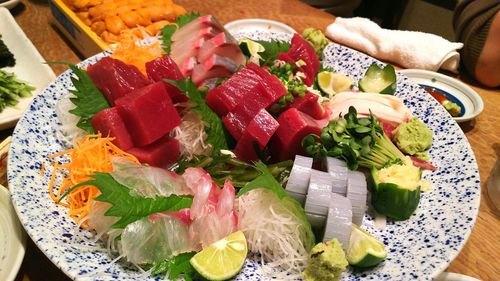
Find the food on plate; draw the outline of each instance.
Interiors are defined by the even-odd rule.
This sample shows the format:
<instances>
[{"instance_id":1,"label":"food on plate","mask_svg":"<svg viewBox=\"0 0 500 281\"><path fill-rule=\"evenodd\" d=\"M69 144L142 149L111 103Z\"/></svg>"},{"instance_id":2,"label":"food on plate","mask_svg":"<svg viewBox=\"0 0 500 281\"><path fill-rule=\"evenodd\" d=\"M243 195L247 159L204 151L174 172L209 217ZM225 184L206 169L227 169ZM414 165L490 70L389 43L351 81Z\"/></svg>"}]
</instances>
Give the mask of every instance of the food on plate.
<instances>
[{"instance_id":1,"label":"food on plate","mask_svg":"<svg viewBox=\"0 0 500 281\"><path fill-rule=\"evenodd\" d=\"M154 36L158 34L159 30L166 25L175 21L177 17L186 13L186 9L170 0L96 0L92 1L80 0L64 0L64 3L75 13L78 18L107 43L117 43L131 35L141 39L147 36Z\"/></svg>"},{"instance_id":2,"label":"food on plate","mask_svg":"<svg viewBox=\"0 0 500 281\"><path fill-rule=\"evenodd\" d=\"M337 238L330 241L319 243L313 248L309 254L308 263L304 273L304 279L307 281L312 281L329 280L336 281L340 280L342 272L345 270L348 264L343 250Z\"/></svg>"},{"instance_id":3,"label":"food on plate","mask_svg":"<svg viewBox=\"0 0 500 281\"><path fill-rule=\"evenodd\" d=\"M405 156L392 141L393 130L399 125L413 126L412 114L396 96L352 91L353 80L343 75L320 69L320 63L312 45L298 34L294 34L290 42L241 40L239 44L224 29L213 16L193 13L178 18L175 25L167 25L162 30L162 55L144 46L130 46L83 69L70 65L75 77L71 78L74 88L60 102L70 102L75 107L65 107L74 117L70 123L62 117L63 128L77 127L89 135L74 143L74 147L53 156L53 172L49 192L57 203L69 207L70 216L81 226L93 230L109 252L142 269L150 268L149 273L174 279L182 275L189 280L198 274L208 279L221 280L237 275L247 258L248 250L261 265L263 273L269 278L286 279L303 277L309 280L337 279L348 264L344 252L353 266L362 267L375 266L387 256L383 244L352 224L362 225L368 205L368 186L365 174L357 169L362 167L372 171L372 204L378 212L396 220L408 219L417 207L421 190L425 185L420 179L422 165ZM393 135L411 140L419 140L419 129L402 130ZM136 50L140 58L131 60ZM60 177L64 180L61 186L55 179Z\"/></svg>"},{"instance_id":4,"label":"food on plate","mask_svg":"<svg viewBox=\"0 0 500 281\"><path fill-rule=\"evenodd\" d=\"M302 33L302 37L305 39L312 45L316 52L317 56L321 59L323 55L323 51L324 49L330 42L322 31L318 29L312 28L306 28Z\"/></svg>"},{"instance_id":5,"label":"food on plate","mask_svg":"<svg viewBox=\"0 0 500 281\"><path fill-rule=\"evenodd\" d=\"M396 220L405 220L409 218L416 209L420 200L421 186L421 171L418 167L414 166L410 158L405 158L403 162L395 163L377 170L375 167L371 167L372 195L372 204L377 212Z\"/></svg>"},{"instance_id":6,"label":"food on plate","mask_svg":"<svg viewBox=\"0 0 500 281\"><path fill-rule=\"evenodd\" d=\"M242 267L246 259L247 253L247 242L242 231L238 231L212 244L195 255L190 259L190 263L197 271L201 275L209 280L226 280L236 275Z\"/></svg>"},{"instance_id":7,"label":"food on plate","mask_svg":"<svg viewBox=\"0 0 500 281\"><path fill-rule=\"evenodd\" d=\"M35 88L27 83L17 78L15 74L4 71L0 69L0 112L4 110L7 107L15 107L19 103L19 99L22 98L31 96Z\"/></svg>"},{"instance_id":8,"label":"food on plate","mask_svg":"<svg viewBox=\"0 0 500 281\"><path fill-rule=\"evenodd\" d=\"M2 39L2 35L0 33L0 68L7 67L7 66L11 67L15 65L16 61L14 56L10 51Z\"/></svg>"},{"instance_id":9,"label":"food on plate","mask_svg":"<svg viewBox=\"0 0 500 281\"><path fill-rule=\"evenodd\" d=\"M428 93L436 99L453 117L457 117L461 115L462 113L462 108L457 103L453 102L446 97L446 96L436 89L432 87L424 86L423 86L427 93Z\"/></svg>"},{"instance_id":10,"label":"food on plate","mask_svg":"<svg viewBox=\"0 0 500 281\"><path fill-rule=\"evenodd\" d=\"M421 156L423 152L430 148L432 144L432 138L433 134L431 130L420 120L416 117L414 117L407 122L399 124L399 125L392 133L394 142L401 151L409 155L416 155Z\"/></svg>"},{"instance_id":11,"label":"food on plate","mask_svg":"<svg viewBox=\"0 0 500 281\"><path fill-rule=\"evenodd\" d=\"M347 260L351 266L359 268L373 267L381 262L386 258L387 254L385 249L385 245L370 234L356 225L352 223L352 228L349 246L349 250L347 252Z\"/></svg>"},{"instance_id":12,"label":"food on plate","mask_svg":"<svg viewBox=\"0 0 500 281\"><path fill-rule=\"evenodd\" d=\"M354 80L342 73L335 73L331 71L322 71L318 73L317 81L319 89L324 93L328 95L329 98L333 97L337 93L343 92L352 89L354 84Z\"/></svg>"},{"instance_id":13,"label":"food on plate","mask_svg":"<svg viewBox=\"0 0 500 281\"><path fill-rule=\"evenodd\" d=\"M394 94L396 90L397 79L395 71L392 65L388 64L382 68L375 63L374 62L367 70L363 78L358 81L358 86L361 91L365 92L369 92L385 94Z\"/></svg>"}]
</instances>

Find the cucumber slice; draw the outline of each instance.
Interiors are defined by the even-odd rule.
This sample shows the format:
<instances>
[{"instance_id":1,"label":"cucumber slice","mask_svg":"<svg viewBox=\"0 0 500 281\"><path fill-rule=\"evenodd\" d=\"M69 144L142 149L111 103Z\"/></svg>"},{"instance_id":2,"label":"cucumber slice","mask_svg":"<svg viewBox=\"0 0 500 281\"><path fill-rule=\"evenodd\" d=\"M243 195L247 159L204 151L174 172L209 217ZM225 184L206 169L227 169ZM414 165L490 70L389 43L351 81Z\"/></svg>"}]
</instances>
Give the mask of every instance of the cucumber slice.
<instances>
[{"instance_id":1,"label":"cucumber slice","mask_svg":"<svg viewBox=\"0 0 500 281\"><path fill-rule=\"evenodd\" d=\"M383 69L374 63L367 70L363 78L358 81L358 86L360 90L364 92L368 92L386 94L394 94L396 90L396 81L397 79L395 71L392 65L386 65Z\"/></svg>"},{"instance_id":2,"label":"cucumber slice","mask_svg":"<svg viewBox=\"0 0 500 281\"><path fill-rule=\"evenodd\" d=\"M240 41L239 46L242 51L244 55L248 57L250 62L253 62L259 65L259 61L261 60L261 56L258 54L265 51L265 47L259 43L256 42L249 39L243 39L241 40Z\"/></svg>"}]
</instances>

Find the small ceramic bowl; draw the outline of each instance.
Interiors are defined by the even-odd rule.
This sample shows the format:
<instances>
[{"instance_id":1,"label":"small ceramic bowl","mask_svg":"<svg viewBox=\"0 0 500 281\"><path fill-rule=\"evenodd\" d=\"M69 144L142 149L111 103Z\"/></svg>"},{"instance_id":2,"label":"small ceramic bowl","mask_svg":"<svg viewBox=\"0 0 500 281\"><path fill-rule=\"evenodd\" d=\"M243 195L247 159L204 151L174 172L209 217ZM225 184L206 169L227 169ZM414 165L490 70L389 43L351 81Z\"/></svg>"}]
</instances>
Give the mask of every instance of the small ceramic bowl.
<instances>
[{"instance_id":1,"label":"small ceramic bowl","mask_svg":"<svg viewBox=\"0 0 500 281\"><path fill-rule=\"evenodd\" d=\"M471 120L478 116L483 111L484 105L482 100L478 93L465 84L453 78L436 72L417 69L405 69L398 72L410 78L414 82L425 88L429 88L434 90L447 97L451 101L457 104L461 107L461 115L452 118L459 123Z\"/></svg>"}]
</instances>

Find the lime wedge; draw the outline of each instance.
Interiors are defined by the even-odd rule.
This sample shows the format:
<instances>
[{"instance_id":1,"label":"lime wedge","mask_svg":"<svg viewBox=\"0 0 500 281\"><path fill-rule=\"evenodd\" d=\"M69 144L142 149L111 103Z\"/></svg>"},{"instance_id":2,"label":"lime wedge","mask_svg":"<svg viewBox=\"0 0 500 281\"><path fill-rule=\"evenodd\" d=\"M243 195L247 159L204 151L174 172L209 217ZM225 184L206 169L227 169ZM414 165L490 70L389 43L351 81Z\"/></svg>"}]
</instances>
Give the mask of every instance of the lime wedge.
<instances>
[{"instance_id":1,"label":"lime wedge","mask_svg":"<svg viewBox=\"0 0 500 281\"><path fill-rule=\"evenodd\" d=\"M262 45L256 42L249 39L241 39L239 43L241 49L243 53L243 54L250 58L251 61L258 64L258 63L261 58L262 57L258 54L265 51L265 47Z\"/></svg>"},{"instance_id":2,"label":"lime wedge","mask_svg":"<svg viewBox=\"0 0 500 281\"><path fill-rule=\"evenodd\" d=\"M191 264L200 275L210 280L226 280L236 275L242 267L245 261L248 252L246 239L242 231L237 231L222 239L212 244L195 255L190 260Z\"/></svg>"},{"instance_id":3,"label":"lime wedge","mask_svg":"<svg viewBox=\"0 0 500 281\"><path fill-rule=\"evenodd\" d=\"M387 254L385 250L385 245L380 241L375 238L365 231L354 224L352 224L349 246L347 253L347 259L350 265L357 267L370 267L376 265L386 258Z\"/></svg>"},{"instance_id":4,"label":"lime wedge","mask_svg":"<svg viewBox=\"0 0 500 281\"><path fill-rule=\"evenodd\" d=\"M334 94L345 91L350 89L354 83L353 79L341 73L336 73L329 71L323 71L318 74L318 85L321 90L330 96L336 95Z\"/></svg>"}]
</instances>

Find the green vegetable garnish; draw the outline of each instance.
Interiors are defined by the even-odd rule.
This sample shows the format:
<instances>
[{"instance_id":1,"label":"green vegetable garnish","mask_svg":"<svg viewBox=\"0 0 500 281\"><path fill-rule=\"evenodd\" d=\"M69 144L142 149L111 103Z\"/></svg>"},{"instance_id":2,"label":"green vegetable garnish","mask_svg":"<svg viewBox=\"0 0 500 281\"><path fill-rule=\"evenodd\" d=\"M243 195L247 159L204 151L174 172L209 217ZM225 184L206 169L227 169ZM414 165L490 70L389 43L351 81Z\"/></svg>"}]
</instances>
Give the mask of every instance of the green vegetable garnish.
<instances>
[{"instance_id":1,"label":"green vegetable garnish","mask_svg":"<svg viewBox=\"0 0 500 281\"><path fill-rule=\"evenodd\" d=\"M358 82L358 86L360 90L364 92L368 92L386 94L394 94L396 90L396 85L397 79L395 71L392 65L387 65L383 68L379 67L375 62L367 70L363 78Z\"/></svg>"},{"instance_id":2,"label":"green vegetable garnish","mask_svg":"<svg viewBox=\"0 0 500 281\"><path fill-rule=\"evenodd\" d=\"M327 127L323 128L320 136L313 134L306 136L302 141L302 145L306 154L315 158L320 159L329 156L338 158L347 162L348 167L352 170L356 170L360 166L371 168L372 167L379 169L390 163L404 160L404 156L386 136L377 118L372 114L367 117L357 117L357 112L355 108L351 106L348 113L341 118L330 121Z\"/></svg>"},{"instance_id":3,"label":"green vegetable garnish","mask_svg":"<svg viewBox=\"0 0 500 281\"><path fill-rule=\"evenodd\" d=\"M170 49L173 42L172 41L172 36L176 31L195 19L201 16L199 12L192 12L190 13L184 14L177 17L175 23L169 24L162 28L161 30L162 48L165 53L166 54L170 54Z\"/></svg>"},{"instance_id":4,"label":"green vegetable garnish","mask_svg":"<svg viewBox=\"0 0 500 281\"><path fill-rule=\"evenodd\" d=\"M270 66L274 65L274 61L278 58L278 54L282 52L287 53L290 47L290 43L284 41L270 40L272 41L254 40L248 40L250 39L240 42L240 48L244 54L246 51L248 55L252 55L248 51L248 42L251 41L261 46L257 47L261 50L263 46L263 51L258 51L257 53L260 57L260 66Z\"/></svg>"},{"instance_id":5,"label":"green vegetable garnish","mask_svg":"<svg viewBox=\"0 0 500 281\"><path fill-rule=\"evenodd\" d=\"M210 109L205 100L205 93L198 89L196 85L191 79L187 78L179 81L169 80L164 80L174 86L175 86L189 97L190 101L196 105L192 109L205 123L205 131L207 135L207 143L211 144L213 152L228 148L228 143L226 139L226 132L224 131L224 127L221 120L217 114Z\"/></svg>"},{"instance_id":6,"label":"green vegetable garnish","mask_svg":"<svg viewBox=\"0 0 500 281\"><path fill-rule=\"evenodd\" d=\"M20 98L27 97L32 95L32 91L36 88L32 86L16 78L16 77L13 73L9 73L2 70L0 70L0 112L2 111L7 107L12 107L18 104Z\"/></svg>"},{"instance_id":7,"label":"green vegetable garnish","mask_svg":"<svg viewBox=\"0 0 500 281\"><path fill-rule=\"evenodd\" d=\"M153 268L151 272L152 276L162 275L168 273L168 280L176 280L182 273L184 280L188 281L193 280L194 275L197 275L195 270L192 266L189 261L197 252L190 252L186 253L183 253L171 258L153 264Z\"/></svg>"},{"instance_id":8,"label":"green vegetable garnish","mask_svg":"<svg viewBox=\"0 0 500 281\"><path fill-rule=\"evenodd\" d=\"M167 197L157 196L154 198L149 198L131 195L130 189L116 181L109 173L98 173L92 175L93 179L86 181L74 186L65 193L65 195L76 188L87 185L95 186L102 193L94 199L97 201L110 203L112 206L106 211L105 216L112 216L120 218L117 222L113 224L112 228L124 228L131 223L155 213L166 211L177 211L191 206L192 201L192 197L188 196L182 196L172 195Z\"/></svg>"}]
</instances>

